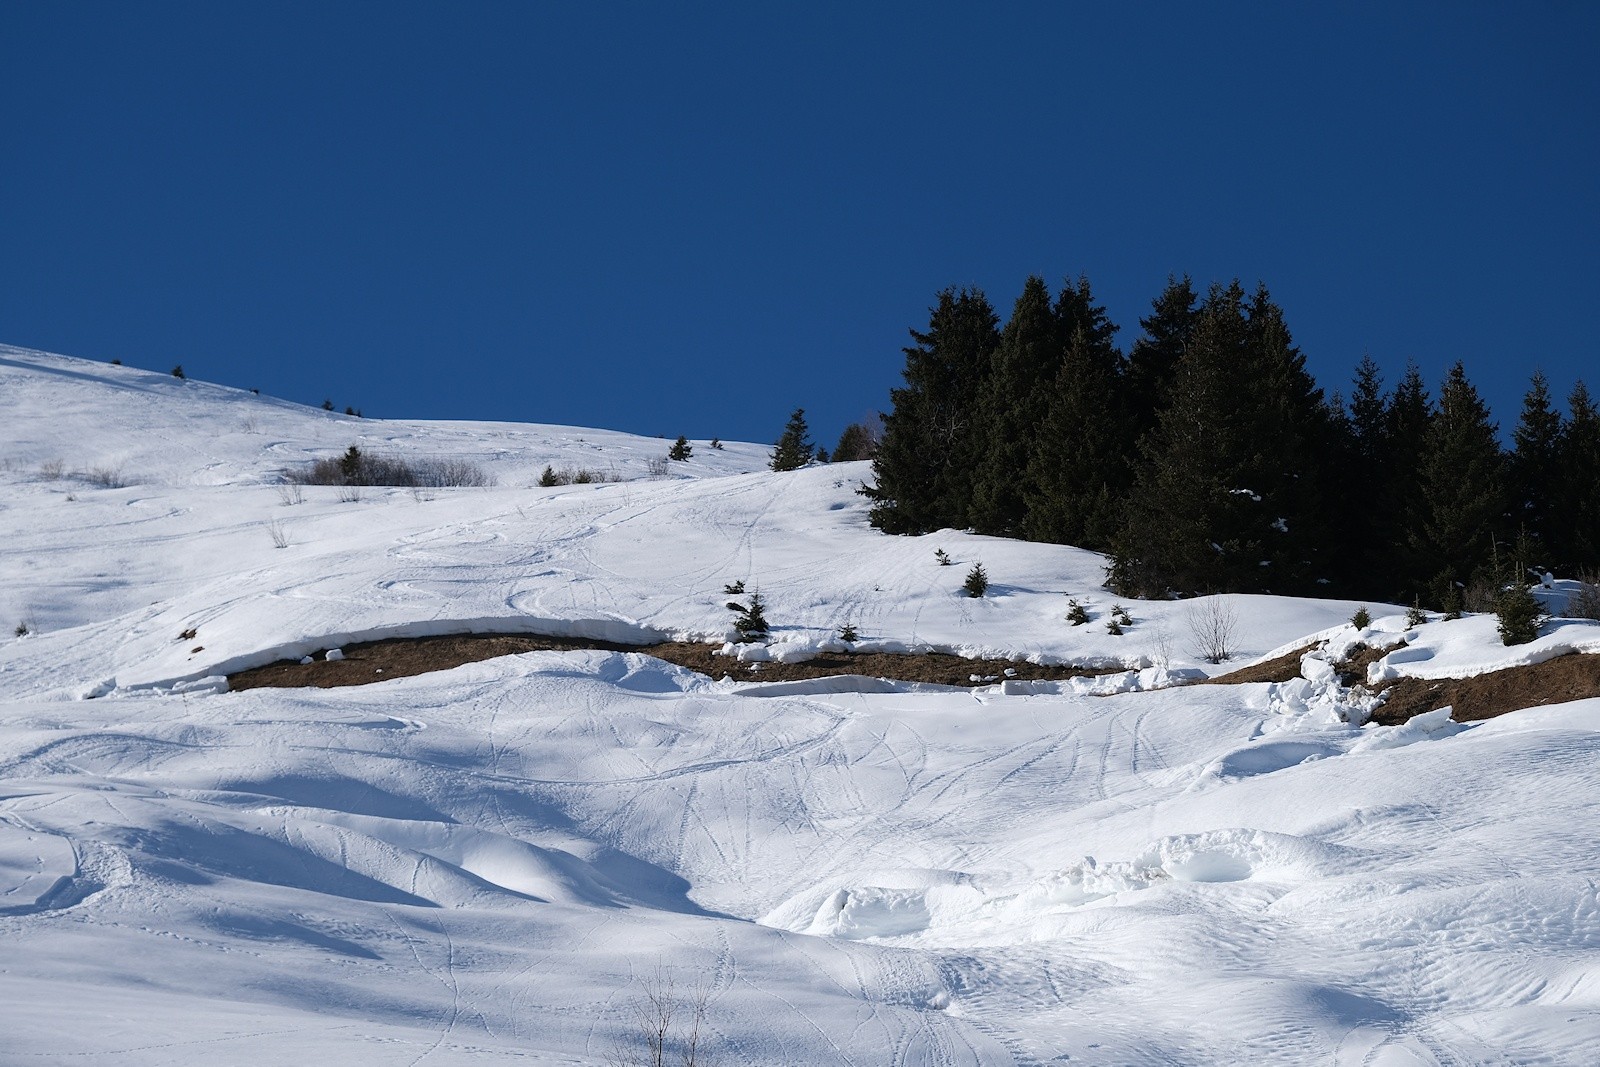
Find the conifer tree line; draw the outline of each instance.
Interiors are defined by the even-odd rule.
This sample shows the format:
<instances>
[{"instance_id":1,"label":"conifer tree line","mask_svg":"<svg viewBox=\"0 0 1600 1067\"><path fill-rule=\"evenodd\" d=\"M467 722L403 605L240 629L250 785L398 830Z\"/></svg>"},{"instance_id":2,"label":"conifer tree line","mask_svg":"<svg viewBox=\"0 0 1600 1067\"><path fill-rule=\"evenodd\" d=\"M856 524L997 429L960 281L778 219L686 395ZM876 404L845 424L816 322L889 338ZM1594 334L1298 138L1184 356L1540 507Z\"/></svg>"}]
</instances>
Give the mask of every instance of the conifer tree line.
<instances>
[{"instance_id":1,"label":"conifer tree line","mask_svg":"<svg viewBox=\"0 0 1600 1067\"><path fill-rule=\"evenodd\" d=\"M1450 368L1435 398L1413 363L1390 389L1370 356L1357 365L1348 397L1326 395L1311 376L1280 309L1263 285L1248 294L1237 280L1198 294L1189 278L1170 278L1126 352L1085 277L1064 285L1054 298L1042 278L1029 277L1005 325L981 290L955 287L939 293L925 330L911 330L902 387L895 390L874 461L872 524L889 533L916 534L947 528L1081 546L1109 554L1108 585L1123 595L1154 596L1224 591L1352 597L1459 608L1540 567L1568 575L1600 571L1600 411L1580 381L1559 412L1542 375L1534 373L1509 452L1461 362Z\"/></svg>"}]
</instances>

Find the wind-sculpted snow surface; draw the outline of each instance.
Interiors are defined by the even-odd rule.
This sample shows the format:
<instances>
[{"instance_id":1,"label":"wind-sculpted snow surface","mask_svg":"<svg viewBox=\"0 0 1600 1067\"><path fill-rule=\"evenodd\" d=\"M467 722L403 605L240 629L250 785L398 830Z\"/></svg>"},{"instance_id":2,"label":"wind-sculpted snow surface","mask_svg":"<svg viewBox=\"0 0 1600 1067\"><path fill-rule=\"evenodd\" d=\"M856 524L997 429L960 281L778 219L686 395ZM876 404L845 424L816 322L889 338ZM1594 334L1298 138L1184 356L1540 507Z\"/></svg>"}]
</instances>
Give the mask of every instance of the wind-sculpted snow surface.
<instances>
[{"instance_id":1,"label":"wind-sculpted snow surface","mask_svg":"<svg viewBox=\"0 0 1600 1067\"><path fill-rule=\"evenodd\" d=\"M1202 687L1180 683L1224 670L1185 651L1185 603L1133 603L1127 636L1065 623L1066 594L1107 611L1097 556L973 537L883 538L865 529L856 464L769 475L759 446L731 444L684 478L538 489L537 471L595 440L640 476L661 442L578 429L358 423L162 376L13 351L0 353L0 388L29 406L0 485L5 605L31 631L0 646L0 1063L163 1064L605 1063L641 1043L635 1007L659 974L707 998L702 1048L716 1064L1590 1063L1600 1042L1600 899L1591 828L1600 816L1600 699L1550 706L1463 727L1441 710L1396 727L1366 725L1376 698L1340 684L1331 659L1359 639L1452 669L1509 653L1464 620L1415 628L1382 611L1367 635L1340 624L1353 604L1236 597L1244 654L1328 642L1291 682ZM772 657L825 646L847 620L871 643L1104 662L1127 668L1104 678L946 690L862 679L721 683L629 652L534 652L356 688L228 692L208 679L233 667L403 633L531 629L617 640L637 635L728 637L725 583L759 584L777 628ZM493 488L339 499L319 486L286 505L267 482L283 460L341 449L352 431L442 454L514 439ZM121 450L142 478L119 490L39 474L51 455L76 465ZM934 547L991 572L991 597L970 601ZM280 550L261 527L278 518L292 529Z\"/></svg>"}]
</instances>

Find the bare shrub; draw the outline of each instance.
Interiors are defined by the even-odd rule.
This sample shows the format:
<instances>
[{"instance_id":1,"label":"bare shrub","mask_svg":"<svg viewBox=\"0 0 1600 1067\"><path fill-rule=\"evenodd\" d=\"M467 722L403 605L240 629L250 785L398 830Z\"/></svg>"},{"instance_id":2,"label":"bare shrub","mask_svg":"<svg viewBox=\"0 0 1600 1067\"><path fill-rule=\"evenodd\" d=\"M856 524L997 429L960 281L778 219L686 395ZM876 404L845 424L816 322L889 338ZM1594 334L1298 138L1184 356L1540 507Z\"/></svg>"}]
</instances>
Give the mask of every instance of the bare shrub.
<instances>
[{"instance_id":1,"label":"bare shrub","mask_svg":"<svg viewBox=\"0 0 1600 1067\"><path fill-rule=\"evenodd\" d=\"M285 549L290 543L290 539L287 526L280 521L272 520L265 525L273 545L277 549Z\"/></svg>"},{"instance_id":2,"label":"bare shrub","mask_svg":"<svg viewBox=\"0 0 1600 1067\"><path fill-rule=\"evenodd\" d=\"M667 1067L670 1063L688 1067L708 1067L712 1062L702 1047L702 1031L706 1029L710 990L708 986L697 982L683 997L677 996L671 975L658 969L653 978L644 981L640 992L631 1006L635 1035L632 1040L620 1040L606 1061L612 1067Z\"/></svg>"},{"instance_id":3,"label":"bare shrub","mask_svg":"<svg viewBox=\"0 0 1600 1067\"><path fill-rule=\"evenodd\" d=\"M284 506L292 506L302 504L304 500L304 493L301 483L295 482L286 482L277 487L280 504Z\"/></svg>"},{"instance_id":4,"label":"bare shrub","mask_svg":"<svg viewBox=\"0 0 1600 1067\"><path fill-rule=\"evenodd\" d=\"M564 486L574 484L609 483L620 482L624 479L615 468L600 470L585 468L566 468L556 469L551 466L547 466L541 476L538 484L543 487Z\"/></svg>"},{"instance_id":5,"label":"bare shrub","mask_svg":"<svg viewBox=\"0 0 1600 1067\"><path fill-rule=\"evenodd\" d=\"M123 474L122 467L101 466L92 468L79 474L82 479L97 487L112 489L125 487L128 483Z\"/></svg>"},{"instance_id":6,"label":"bare shrub","mask_svg":"<svg viewBox=\"0 0 1600 1067\"><path fill-rule=\"evenodd\" d=\"M58 480L63 477L65 469L63 461L59 459L52 459L42 462L39 469L40 478L47 480Z\"/></svg>"},{"instance_id":7,"label":"bare shrub","mask_svg":"<svg viewBox=\"0 0 1600 1067\"><path fill-rule=\"evenodd\" d=\"M1469 612L1488 612L1495 611L1506 586L1488 573L1477 573L1469 580L1462 591L1462 607Z\"/></svg>"},{"instance_id":8,"label":"bare shrub","mask_svg":"<svg viewBox=\"0 0 1600 1067\"><path fill-rule=\"evenodd\" d=\"M1565 612L1569 617L1600 621L1600 574L1579 575L1577 590L1569 596Z\"/></svg>"},{"instance_id":9,"label":"bare shrub","mask_svg":"<svg viewBox=\"0 0 1600 1067\"><path fill-rule=\"evenodd\" d=\"M363 451L353 444L340 456L317 459L307 468L287 474L289 480L303 484L351 486L387 486L407 488L484 487L493 485L493 479L473 463L454 458L426 458L408 461L393 456Z\"/></svg>"},{"instance_id":10,"label":"bare shrub","mask_svg":"<svg viewBox=\"0 0 1600 1067\"><path fill-rule=\"evenodd\" d=\"M359 502L362 498L361 487L356 485L343 485L339 487L338 500L343 503L352 503Z\"/></svg>"},{"instance_id":11,"label":"bare shrub","mask_svg":"<svg viewBox=\"0 0 1600 1067\"><path fill-rule=\"evenodd\" d=\"M654 478L658 478L665 477L668 471L669 457L663 456L661 457L653 457L647 460L647 473Z\"/></svg>"},{"instance_id":12,"label":"bare shrub","mask_svg":"<svg viewBox=\"0 0 1600 1067\"><path fill-rule=\"evenodd\" d=\"M494 485L494 478L473 463L457 458L441 458L417 461L411 465L416 481L416 487L433 488L485 488Z\"/></svg>"},{"instance_id":13,"label":"bare shrub","mask_svg":"<svg viewBox=\"0 0 1600 1067\"><path fill-rule=\"evenodd\" d=\"M1152 657L1155 666L1164 670L1171 668L1174 651L1174 644L1169 625L1165 617L1158 617L1154 622L1151 633Z\"/></svg>"},{"instance_id":14,"label":"bare shrub","mask_svg":"<svg viewBox=\"0 0 1600 1067\"><path fill-rule=\"evenodd\" d=\"M1237 612L1230 601L1223 597L1211 596L1201 600L1188 610L1188 623L1198 657L1213 664L1229 660L1236 651L1235 639L1238 623Z\"/></svg>"}]
</instances>

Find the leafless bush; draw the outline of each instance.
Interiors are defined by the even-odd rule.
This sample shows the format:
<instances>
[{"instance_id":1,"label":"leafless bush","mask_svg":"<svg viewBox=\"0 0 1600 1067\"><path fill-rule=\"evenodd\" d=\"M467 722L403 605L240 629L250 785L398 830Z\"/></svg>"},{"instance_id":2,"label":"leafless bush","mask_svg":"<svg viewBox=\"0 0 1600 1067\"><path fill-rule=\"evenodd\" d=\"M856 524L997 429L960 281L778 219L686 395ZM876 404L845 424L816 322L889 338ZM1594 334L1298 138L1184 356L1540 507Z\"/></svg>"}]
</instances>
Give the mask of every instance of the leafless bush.
<instances>
[{"instance_id":1,"label":"leafless bush","mask_svg":"<svg viewBox=\"0 0 1600 1067\"><path fill-rule=\"evenodd\" d=\"M1472 577L1465 586L1462 592L1462 605L1465 610L1471 612L1493 612L1505 588L1505 584L1486 574L1480 573Z\"/></svg>"},{"instance_id":2,"label":"leafless bush","mask_svg":"<svg viewBox=\"0 0 1600 1067\"><path fill-rule=\"evenodd\" d=\"M65 469L63 461L59 459L52 459L42 462L39 469L40 478L47 480L57 480L63 477Z\"/></svg>"},{"instance_id":3,"label":"leafless bush","mask_svg":"<svg viewBox=\"0 0 1600 1067\"><path fill-rule=\"evenodd\" d=\"M290 543L290 539L287 526L280 521L273 520L267 523L266 528L275 549L285 549Z\"/></svg>"},{"instance_id":4,"label":"leafless bush","mask_svg":"<svg viewBox=\"0 0 1600 1067\"><path fill-rule=\"evenodd\" d=\"M1569 596L1566 611L1569 617L1600 621L1600 574L1587 574L1578 576L1578 589Z\"/></svg>"},{"instance_id":5,"label":"leafless bush","mask_svg":"<svg viewBox=\"0 0 1600 1067\"><path fill-rule=\"evenodd\" d=\"M1236 650L1235 639L1238 623L1237 613L1231 602L1223 597L1211 596L1203 599L1189 609L1188 616L1189 627L1195 643L1195 650L1200 659L1216 664L1230 659Z\"/></svg>"},{"instance_id":6,"label":"leafless bush","mask_svg":"<svg viewBox=\"0 0 1600 1067\"><path fill-rule=\"evenodd\" d=\"M277 487L278 496L282 506L292 506L302 504L304 500L304 493L301 483L295 482L286 482Z\"/></svg>"},{"instance_id":7,"label":"leafless bush","mask_svg":"<svg viewBox=\"0 0 1600 1067\"><path fill-rule=\"evenodd\" d=\"M343 485L339 487L338 500L343 503L350 503L359 502L362 498L361 487L357 485Z\"/></svg>"},{"instance_id":8,"label":"leafless bush","mask_svg":"<svg viewBox=\"0 0 1600 1067\"><path fill-rule=\"evenodd\" d=\"M1162 616L1157 618L1152 626L1151 639L1154 665L1164 670L1170 668L1174 652L1174 644L1170 628L1166 618Z\"/></svg>"},{"instance_id":9,"label":"leafless bush","mask_svg":"<svg viewBox=\"0 0 1600 1067\"><path fill-rule=\"evenodd\" d=\"M471 462L453 458L426 458L409 461L378 453L363 452L358 446L351 446L341 456L316 459L309 467L286 475L289 480L302 484L352 486L389 486L406 488L485 487L493 484L493 479Z\"/></svg>"},{"instance_id":10,"label":"leafless bush","mask_svg":"<svg viewBox=\"0 0 1600 1067\"><path fill-rule=\"evenodd\" d=\"M669 458L665 456L660 457L653 457L647 460L647 473L654 478L658 478L665 477L668 470Z\"/></svg>"},{"instance_id":11,"label":"leafless bush","mask_svg":"<svg viewBox=\"0 0 1600 1067\"><path fill-rule=\"evenodd\" d=\"M653 978L643 982L641 991L631 1006L637 1035L631 1040L620 1041L607 1058L607 1063L613 1067L667 1067L670 1063L686 1067L709 1067L712 1061L701 1047L702 1031L706 1024L710 990L705 984L695 984L682 999L676 995L671 975L658 970Z\"/></svg>"},{"instance_id":12,"label":"leafless bush","mask_svg":"<svg viewBox=\"0 0 1600 1067\"><path fill-rule=\"evenodd\" d=\"M103 466L91 468L78 474L81 479L99 487L112 489L125 487L128 483L120 467Z\"/></svg>"},{"instance_id":13,"label":"leafless bush","mask_svg":"<svg viewBox=\"0 0 1600 1067\"><path fill-rule=\"evenodd\" d=\"M614 467L603 471L585 468L566 468L556 469L552 466L547 466L540 478L538 484L543 487L563 486L573 484L608 483L623 481L622 476Z\"/></svg>"}]
</instances>

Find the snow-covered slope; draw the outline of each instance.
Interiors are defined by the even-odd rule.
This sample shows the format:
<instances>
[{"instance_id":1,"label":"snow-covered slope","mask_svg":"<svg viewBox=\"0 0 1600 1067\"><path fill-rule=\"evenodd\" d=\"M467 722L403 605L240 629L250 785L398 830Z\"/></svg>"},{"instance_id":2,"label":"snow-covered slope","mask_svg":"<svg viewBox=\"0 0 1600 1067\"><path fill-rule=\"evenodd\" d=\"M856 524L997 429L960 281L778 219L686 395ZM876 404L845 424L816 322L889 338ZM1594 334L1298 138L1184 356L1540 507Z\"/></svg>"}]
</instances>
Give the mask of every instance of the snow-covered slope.
<instances>
[{"instance_id":1,"label":"snow-covered slope","mask_svg":"<svg viewBox=\"0 0 1600 1067\"><path fill-rule=\"evenodd\" d=\"M0 644L0 1062L213 1063L597 1063L640 1046L636 1007L660 979L705 994L705 1050L716 1063L1583 1063L1600 1043L1600 902L1590 833L1600 802L1600 700L1536 709L1465 729L1436 714L1397 728L1356 726L1369 706L1313 657L1299 682L1086 695L1202 670L1191 629L1206 603L1127 603L1135 623L1114 637L1097 555L947 532L923 538L884 538L866 527L862 464L767 473L765 446L731 443L649 476L667 441L570 427L359 420L168 376L0 348L5 453L0 460L0 622L31 631ZM1153 669L1104 682L941 692L859 683L720 684L632 653L532 653L355 689L217 691L216 674L373 636L491 630L724 641L731 632L723 585L741 580L767 597L777 659L807 654L851 622L868 648L945 650ZM279 492L281 471L354 445L406 458L464 458L494 476L494 488ZM1351 641L1351 603L1234 596L1236 662L1325 636ZM1489 619L1423 625L1374 670L1443 677L1502 663ZM1600 648L1600 628L1565 622L1518 656ZM538 488L545 465L614 470L618 483ZM994 584L981 601L960 595L966 569L981 560ZM1404 619L1374 604L1376 639L1398 641ZM1064 620L1069 595L1096 617L1076 629Z\"/></svg>"}]
</instances>

